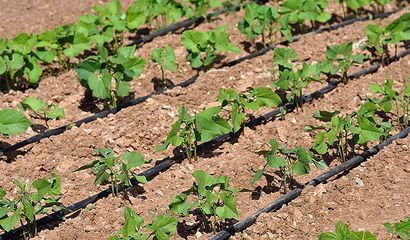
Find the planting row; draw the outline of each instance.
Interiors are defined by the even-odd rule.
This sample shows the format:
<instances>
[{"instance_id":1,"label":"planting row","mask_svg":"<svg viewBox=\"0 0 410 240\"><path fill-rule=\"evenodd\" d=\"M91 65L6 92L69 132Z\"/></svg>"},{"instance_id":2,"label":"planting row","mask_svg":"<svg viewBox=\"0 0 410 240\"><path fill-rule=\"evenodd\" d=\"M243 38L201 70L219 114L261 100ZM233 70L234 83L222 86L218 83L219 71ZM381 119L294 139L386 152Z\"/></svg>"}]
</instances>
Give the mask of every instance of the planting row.
<instances>
[{"instance_id":1,"label":"planting row","mask_svg":"<svg viewBox=\"0 0 410 240\"><path fill-rule=\"evenodd\" d=\"M23 87L27 84L34 84L38 82L43 73L42 65L48 65L54 62L58 63L60 71L66 71L71 65L73 58L84 59L86 52L96 46L105 46L113 52L122 45L128 33L136 32L142 26L147 26L153 28L159 28L170 23L176 22L182 18L197 18L206 15L210 8L222 7L222 3L218 0L195 0L182 4L175 1L137 0L124 11L119 0L114 0L103 6L94 6L95 14L87 14L78 18L78 22L74 24L61 26L49 31L37 35L22 33L10 40L0 38L0 76L2 76L1 89L6 91Z\"/></svg>"},{"instance_id":2,"label":"planting row","mask_svg":"<svg viewBox=\"0 0 410 240\"><path fill-rule=\"evenodd\" d=\"M91 56L76 66L76 70L81 83L89 89L93 93L94 97L107 101L112 108L116 106L118 97L128 96L132 87L128 82L141 73L144 65L144 60L134 57L135 46L131 47L120 47L115 55L109 56L108 49L104 47L98 48L101 55ZM405 14L400 18L392 23L384 29L382 29L376 25L368 25L365 30L369 41L361 47L368 49L375 57L380 57L382 62L386 63L390 56L388 44L393 44L397 47L397 43L401 42L409 38L407 23L409 22L409 14ZM300 71L310 71L313 78L304 80L305 81L317 80L321 72L326 74L330 77L338 73L343 75L344 82L348 80L346 78L348 69L355 63L362 63L367 57L363 55L356 55L353 59L351 43L330 48L326 54L327 60L314 66L306 66L306 69ZM211 61L217 56L212 52L218 49L226 49L234 51L238 48L229 42L228 35L224 32L223 27L219 29L205 33L192 31L188 31L184 32L182 40L187 48L190 46L195 47L194 39L208 39L206 44L200 45L206 47L202 50L211 54L206 56L203 63ZM64 111L60 108L54 105L47 106L41 100L29 98L23 101L23 106L32 110L41 118L46 119L59 119L64 117ZM7 117L3 122L4 130L0 132L6 135L13 135L23 132L30 124L21 113L8 109L2 111L8 115L12 113L16 120L13 124ZM155 49L152 55L152 60L159 64L162 74L166 68L174 72L177 66L175 62L175 55L172 48L167 47L160 49ZM303 88L303 84L300 86L288 86L287 89L293 91L293 97L297 97L298 88ZM200 56L199 52L197 53L191 52L192 55L188 54L188 60L193 56ZM116 90L111 89L112 84L111 80L115 81ZM343 58L337 60L338 54L343 55ZM333 67L333 62L337 62L339 66ZM304 78L310 78L310 76L296 76ZM196 60L192 57L193 61L202 61ZM248 6L253 6L254 3ZM164 73L162 76L164 80Z\"/></svg>"}]
</instances>

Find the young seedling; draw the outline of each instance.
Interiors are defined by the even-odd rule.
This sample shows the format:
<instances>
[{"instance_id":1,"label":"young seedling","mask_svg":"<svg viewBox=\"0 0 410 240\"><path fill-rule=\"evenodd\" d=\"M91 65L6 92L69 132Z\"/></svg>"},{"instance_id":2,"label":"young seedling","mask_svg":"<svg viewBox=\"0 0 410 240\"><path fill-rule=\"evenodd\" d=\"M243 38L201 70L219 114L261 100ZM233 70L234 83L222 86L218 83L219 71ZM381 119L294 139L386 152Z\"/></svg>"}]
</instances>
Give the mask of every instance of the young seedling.
<instances>
[{"instance_id":1,"label":"young seedling","mask_svg":"<svg viewBox=\"0 0 410 240\"><path fill-rule=\"evenodd\" d=\"M376 240L376 238L373 234L368 231L351 231L346 224L345 224L340 221L339 221L337 222L336 223L336 228L334 232L325 232L321 233L318 237L319 240L330 240L341 239L346 240L350 239L354 240L358 239L363 240Z\"/></svg>"},{"instance_id":2,"label":"young seedling","mask_svg":"<svg viewBox=\"0 0 410 240\"><path fill-rule=\"evenodd\" d=\"M246 110L257 111L262 107L270 107L279 106L282 102L280 98L272 89L265 87L258 87L256 88L250 88L247 92L243 93L238 93L232 89L221 89L218 96L218 99L221 103L221 107L224 108L228 106L230 107L230 119L232 126L232 132L235 133L242 129L243 129L244 122L246 117Z\"/></svg>"},{"instance_id":3,"label":"young seedling","mask_svg":"<svg viewBox=\"0 0 410 240\"><path fill-rule=\"evenodd\" d=\"M208 67L213 64L217 56L217 52L225 52L229 51L237 54L241 51L237 46L230 42L228 33L226 31L226 27L220 27L215 30L211 30L207 32L201 32L192 30L188 30L183 32L181 41L184 46L188 52L187 59L191 64L192 68L197 69L204 67Z\"/></svg>"},{"instance_id":4,"label":"young seedling","mask_svg":"<svg viewBox=\"0 0 410 240\"><path fill-rule=\"evenodd\" d=\"M211 8L215 8L222 7L222 4L220 0L189 0L189 2L195 6L195 11L194 9L195 15L195 16L200 17L206 17L206 15L209 9Z\"/></svg>"},{"instance_id":5,"label":"young seedling","mask_svg":"<svg viewBox=\"0 0 410 240\"><path fill-rule=\"evenodd\" d=\"M190 189L174 197L169 206L170 210L174 213L186 216L190 213L196 210L201 214L202 219L204 219L203 226L205 229L209 227L209 219L211 222L211 227L215 233L217 226L229 219L237 218L239 215L238 211L236 207L235 194L238 190L229 187L228 178L227 176L223 176L215 178L200 169L192 174L196 181Z\"/></svg>"},{"instance_id":6,"label":"young seedling","mask_svg":"<svg viewBox=\"0 0 410 240\"><path fill-rule=\"evenodd\" d=\"M326 59L320 63L321 72L328 74L332 76L333 75L340 74L343 83L347 85L348 79L348 70L355 64L362 64L366 58L366 56L361 54L357 54L353 56L352 50L353 46L353 42L348 42L340 45L328 46L326 52Z\"/></svg>"},{"instance_id":7,"label":"young seedling","mask_svg":"<svg viewBox=\"0 0 410 240\"><path fill-rule=\"evenodd\" d=\"M372 24L366 26L365 31L367 38L367 43L363 47L370 51L374 56L378 56L382 64L385 65L389 64L391 56L390 51L388 47L389 44L394 44L396 53L397 55L397 44L406 40L410 40L410 13L406 13L394 21L390 23L387 27L383 28L381 26Z\"/></svg>"},{"instance_id":8,"label":"young seedling","mask_svg":"<svg viewBox=\"0 0 410 240\"><path fill-rule=\"evenodd\" d=\"M403 240L407 240L410 239L410 217L408 217L404 219L399 221L399 222L393 224L393 225L389 223L385 223L383 224L389 233L391 234L390 239L391 240L395 239L395 237L398 237Z\"/></svg>"},{"instance_id":9,"label":"young seedling","mask_svg":"<svg viewBox=\"0 0 410 240\"><path fill-rule=\"evenodd\" d=\"M176 59L174 51L172 47L166 46L168 47L154 49L153 54L152 52L151 58L154 63L158 64L161 70L161 77L163 83L165 79L164 69L172 72L176 72L178 66L176 62Z\"/></svg>"},{"instance_id":10,"label":"young seedling","mask_svg":"<svg viewBox=\"0 0 410 240\"><path fill-rule=\"evenodd\" d=\"M304 62L301 68L296 65L293 61L297 58L297 54L293 49L287 48L275 48L274 53L274 62L278 67L278 76L273 76L279 79L273 83L273 87L286 92L286 98L288 102L294 102L297 108L301 108L304 102L303 97L303 89L307 87L312 81L320 82L320 77L321 69L319 64L309 64Z\"/></svg>"},{"instance_id":11,"label":"young seedling","mask_svg":"<svg viewBox=\"0 0 410 240\"><path fill-rule=\"evenodd\" d=\"M150 239L155 240L166 240L172 237L172 236L177 230L178 219L172 216L164 214L156 216L150 224L145 227L146 231L143 233L144 223L144 219L137 214L129 207L124 207L124 218L125 222L123 228L120 230L118 235L112 236L108 240L146 240Z\"/></svg>"},{"instance_id":12,"label":"young seedling","mask_svg":"<svg viewBox=\"0 0 410 240\"><path fill-rule=\"evenodd\" d=\"M393 80L387 80L383 85L379 85L375 83L371 83L371 91L376 94L380 94L384 97L380 99L374 98L376 99L370 99L370 101L376 102L383 112L388 113L392 112L396 117L396 124L399 129L404 129L408 127L409 123L409 118L410 96L410 83L409 81L406 85L401 95L395 90L393 88ZM410 76L408 80L410 81Z\"/></svg>"},{"instance_id":13,"label":"young seedling","mask_svg":"<svg viewBox=\"0 0 410 240\"><path fill-rule=\"evenodd\" d=\"M51 179L47 179L43 178L35 180L29 188L26 183L20 180L16 179L14 181L18 188L18 196L12 200L5 198L6 192L0 188L0 229L1 229L7 232L11 231L19 222L23 227L23 235L24 239L28 239L37 235L37 215L45 214L50 210L59 210L65 207L59 202L60 196L60 190L61 186L60 179L56 174L52 174Z\"/></svg>"},{"instance_id":14,"label":"young seedling","mask_svg":"<svg viewBox=\"0 0 410 240\"><path fill-rule=\"evenodd\" d=\"M189 115L185 107L183 105L179 110L179 116L177 121L172 126L171 130L163 144L156 147L155 151L157 152L166 150L171 145L175 147L181 147L185 153L189 161L191 162L192 158L196 161L198 156L197 151L198 142L206 142L210 141L216 137L229 133L231 129L229 123L218 115L221 111L221 107L211 107L204 110L193 116Z\"/></svg>"},{"instance_id":15,"label":"young seedling","mask_svg":"<svg viewBox=\"0 0 410 240\"><path fill-rule=\"evenodd\" d=\"M2 109L4 110L0 110L0 134L6 136L12 136L20 134L26 131L31 124L31 122L26 118L22 112L12 109Z\"/></svg>"},{"instance_id":16,"label":"young seedling","mask_svg":"<svg viewBox=\"0 0 410 240\"><path fill-rule=\"evenodd\" d=\"M38 82L43 72L39 61L45 60L49 60L46 56L48 55L47 51L40 48L36 50L36 45L38 42L36 35L29 35L25 33L21 33L12 40L0 40L0 76L4 76L4 81L5 89L7 92L13 89L15 90L24 85L24 78L30 84L34 84Z\"/></svg>"},{"instance_id":17,"label":"young seedling","mask_svg":"<svg viewBox=\"0 0 410 240\"><path fill-rule=\"evenodd\" d=\"M59 120L65 117L64 109L54 104L47 104L43 101L39 99L31 97L28 97L21 102L21 106L23 110L27 109L31 110L37 117L44 120L47 128L49 128L48 123L49 120Z\"/></svg>"},{"instance_id":18,"label":"young seedling","mask_svg":"<svg viewBox=\"0 0 410 240\"><path fill-rule=\"evenodd\" d=\"M354 154L356 145L362 145L372 141L387 137L389 132L391 129L391 124L387 122L382 122L377 119L375 115L377 110L376 104L371 102L365 102L360 108L358 112L354 112L340 117L338 112L317 111L313 117L328 124L317 127L309 125L305 127L305 131L311 131L316 129L323 130L316 135L316 139L312 149L317 153L322 155L328 153L329 149L336 145L336 152L342 162L346 161L347 157Z\"/></svg>"},{"instance_id":19,"label":"young seedling","mask_svg":"<svg viewBox=\"0 0 410 240\"><path fill-rule=\"evenodd\" d=\"M95 176L96 177L94 183L96 185L102 185L108 181L111 186L111 191L113 196L118 196L120 189L120 184L124 192L124 197L126 197L126 187L129 187L133 185L132 178L135 178L136 181L140 183L147 183L145 176L141 176L132 171L132 169L141 165L147 162L140 153L136 152L127 152L123 154L121 158L114 155L112 149L99 149L94 152L100 157L98 160L95 160L90 163L79 168L74 172L76 172L88 169L92 169Z\"/></svg>"},{"instance_id":20,"label":"young seedling","mask_svg":"<svg viewBox=\"0 0 410 240\"><path fill-rule=\"evenodd\" d=\"M277 170L276 172L281 178L281 185L286 193L288 186L292 186L289 180L293 179L293 175L299 175L299 176L307 174L310 172L310 164L314 164L318 169L323 169L327 167L325 163L321 160L315 158L314 154L310 151L302 147L288 148L284 145L280 149L278 143L275 139L271 139L269 143L271 147L270 151L266 153L266 160L267 162L263 168L256 171L251 181L251 186L257 181L259 181L266 172L268 167Z\"/></svg>"},{"instance_id":21,"label":"young seedling","mask_svg":"<svg viewBox=\"0 0 410 240\"><path fill-rule=\"evenodd\" d=\"M371 0L337 0L338 3L342 5L343 14L344 18L347 18L347 13L348 15L349 10L354 11L352 12L357 13L359 9L360 9L368 5L373 1Z\"/></svg>"},{"instance_id":22,"label":"young seedling","mask_svg":"<svg viewBox=\"0 0 410 240\"><path fill-rule=\"evenodd\" d=\"M290 25L288 23L286 18L281 18L277 10L272 6L264 5L260 5L254 2L246 4L245 11L245 18L238 23L238 27L241 33L246 35L250 40L254 41L258 36L262 36L262 43L266 46L268 43L272 45L278 32L283 36L287 37L290 41L292 40L291 29Z\"/></svg>"},{"instance_id":23,"label":"young seedling","mask_svg":"<svg viewBox=\"0 0 410 240\"><path fill-rule=\"evenodd\" d=\"M327 0L285 0L281 5L279 12L281 14L287 18L290 24L302 24L306 21L310 22L312 28L314 28L316 22L322 23L326 22L331 19L331 14L325 11L326 8L330 1Z\"/></svg>"},{"instance_id":24,"label":"young seedling","mask_svg":"<svg viewBox=\"0 0 410 240\"><path fill-rule=\"evenodd\" d=\"M98 46L99 54L90 56L80 63L75 66L77 77L83 86L90 90L95 98L103 100L112 108L117 107L117 101L119 97L124 97L128 96L131 90L131 86L129 82L140 76L143 71L146 62L141 58L134 57L136 46L123 47L119 47L113 56L109 56L108 51L105 47ZM115 81L115 89L112 89L113 81Z\"/></svg>"}]
</instances>

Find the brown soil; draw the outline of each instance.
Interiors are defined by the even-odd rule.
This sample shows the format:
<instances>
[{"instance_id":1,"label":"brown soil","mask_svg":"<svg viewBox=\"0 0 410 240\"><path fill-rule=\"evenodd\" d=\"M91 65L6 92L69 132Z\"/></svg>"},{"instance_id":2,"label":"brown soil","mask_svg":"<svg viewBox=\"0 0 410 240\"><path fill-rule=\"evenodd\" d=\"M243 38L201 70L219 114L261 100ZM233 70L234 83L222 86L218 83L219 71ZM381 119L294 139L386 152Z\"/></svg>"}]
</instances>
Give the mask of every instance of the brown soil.
<instances>
[{"instance_id":1,"label":"brown soil","mask_svg":"<svg viewBox=\"0 0 410 240\"><path fill-rule=\"evenodd\" d=\"M234 67L211 71L201 75L198 82L186 88L176 88L136 106L128 108L118 113L41 141L24 148L13 156L3 157L0 163L0 186L9 192L13 192L12 179L19 178L30 182L39 177L49 176L52 171L61 176L64 204L72 204L105 188L93 186L93 175L87 171L76 173L71 172L94 159L91 153L95 148L112 147L117 154L130 150L138 150L149 159L161 159L172 154L171 150L153 155L152 149L163 141L176 118L178 107L183 104L192 111L199 111L205 107L215 105L218 91L221 87L231 87L242 92L252 86L268 85L270 81L273 54L269 54L239 64ZM392 146L346 176L325 185L320 197L311 197L318 188L306 191L301 198L278 212L283 215L268 214L253 227L243 233L237 234L236 238L282 238L287 239L314 238L319 231L331 229L337 219L345 220L355 228L366 228L379 231L381 222L402 219L410 206L403 203L410 193L403 180L408 174L408 152L409 142L408 138ZM402 87L405 78L410 74L410 56L373 74L362 77L343 86L311 104L305 105L304 110L288 114L284 120L271 122L253 129L246 128L244 133L236 142L224 143L215 150L201 155L197 162L191 163L185 161L160 174L143 187L145 192L130 198L132 208L149 222L153 215L165 212L172 197L191 186L193 179L191 175L195 170L201 169L215 176L229 175L232 187L254 189L249 183L253 171L264 164L264 158L256 152L268 149L268 142L272 137L290 146L310 146L315 137L303 132L303 125L316 123L311 116L317 110L340 110L347 112L355 111L368 94L371 81L381 83L390 78L395 80L396 87ZM119 230L123 222L122 215L123 201L119 198L108 197L99 201L61 224L40 232L38 239L104 239ZM83 97L83 90L76 79L74 71L62 75L44 79L36 90L29 90L24 93L16 92L0 96L0 108L13 107L24 97L33 96L56 102L65 108L67 116L64 120L50 124L57 126L92 114L79 108L79 103ZM339 30L307 37L290 45L299 53L299 60L319 61L322 57L327 45L339 44L349 40L357 42L364 38L363 29L368 22L354 24ZM184 61L184 50L179 44L180 34L169 34L143 46L137 53L147 59L153 48L167 44L173 46L179 59L182 63L178 72L171 77L174 82L180 82L194 73ZM275 191L270 193L263 192L258 200L251 200L249 191L238 193L237 200L240 220L283 194ZM141 80L133 86L138 97L152 91L151 79L158 74L157 68L150 63ZM219 20L201 25L197 29L206 30L222 24L234 26L242 13L222 16ZM13 139L0 138L0 142L11 144L34 134L34 130ZM234 42L239 43L245 40L233 26L229 31ZM191 239L208 237L212 234L194 231L187 237ZM406 12L408 8L384 20L375 20L384 24ZM302 183L321 172L315 170L308 176L297 178ZM377 219L382 203L386 203L385 214ZM355 187L357 177L363 181L365 187ZM392 161L396 156L407 156L398 163ZM393 206L400 202L401 213ZM264 186L266 181L260 181L257 185ZM320 85L311 86L308 93ZM227 59L238 57L228 54ZM389 179L384 176L389 171ZM295 227L289 228L297 220ZM176 234L175 239L182 238ZM397 199L393 204L391 199ZM147 168L153 164L137 170Z\"/></svg>"}]
</instances>

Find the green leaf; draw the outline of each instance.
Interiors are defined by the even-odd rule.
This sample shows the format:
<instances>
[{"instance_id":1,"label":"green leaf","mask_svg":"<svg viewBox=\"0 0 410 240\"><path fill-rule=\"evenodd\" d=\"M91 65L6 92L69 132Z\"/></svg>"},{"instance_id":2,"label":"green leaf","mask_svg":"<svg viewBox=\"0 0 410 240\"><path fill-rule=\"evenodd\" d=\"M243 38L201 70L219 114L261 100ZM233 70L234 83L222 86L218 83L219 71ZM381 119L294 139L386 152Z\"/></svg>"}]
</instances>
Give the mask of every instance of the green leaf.
<instances>
[{"instance_id":1,"label":"green leaf","mask_svg":"<svg viewBox=\"0 0 410 240\"><path fill-rule=\"evenodd\" d=\"M24 109L29 109L33 111L34 112L38 112L44 108L46 104L45 102L37 98L31 97L27 97L29 98L25 98L21 103Z\"/></svg>"},{"instance_id":2,"label":"green leaf","mask_svg":"<svg viewBox=\"0 0 410 240\"><path fill-rule=\"evenodd\" d=\"M7 217L8 218L0 219L0 226L7 232L8 232L14 228L15 227L16 227L20 220L21 209L16 209L12 215Z\"/></svg>"},{"instance_id":3,"label":"green leaf","mask_svg":"<svg viewBox=\"0 0 410 240\"><path fill-rule=\"evenodd\" d=\"M1 56L0 54L0 75L4 74L6 72L7 68L6 62L4 60Z\"/></svg>"},{"instance_id":4,"label":"green leaf","mask_svg":"<svg viewBox=\"0 0 410 240\"><path fill-rule=\"evenodd\" d=\"M130 83L123 81L116 80L116 95L120 97L124 97L128 96L131 90L131 86Z\"/></svg>"},{"instance_id":5,"label":"green leaf","mask_svg":"<svg viewBox=\"0 0 410 240\"><path fill-rule=\"evenodd\" d=\"M322 111L318 110L320 111L316 111L313 116L314 118L323 122L330 122L333 117L338 115L341 112L337 111L331 112L326 111Z\"/></svg>"},{"instance_id":6,"label":"green leaf","mask_svg":"<svg viewBox=\"0 0 410 240\"><path fill-rule=\"evenodd\" d=\"M168 70L172 72L176 72L177 68L176 59L174 51L171 47L168 46L164 48L155 48L151 56L152 60L163 68Z\"/></svg>"},{"instance_id":7,"label":"green leaf","mask_svg":"<svg viewBox=\"0 0 410 240\"><path fill-rule=\"evenodd\" d=\"M25 64L24 59L22 55L18 53L13 53L11 59L10 65L10 69L14 70L18 70L22 68Z\"/></svg>"},{"instance_id":8,"label":"green leaf","mask_svg":"<svg viewBox=\"0 0 410 240\"><path fill-rule=\"evenodd\" d=\"M129 169L140 166L146 162L144 158L141 153L134 151L130 152L127 152L122 155L122 159L127 162L127 166Z\"/></svg>"},{"instance_id":9,"label":"green leaf","mask_svg":"<svg viewBox=\"0 0 410 240\"><path fill-rule=\"evenodd\" d=\"M25 132L27 128L31 125L31 123L24 115L24 114L18 111L11 109L3 109L5 110L0 110L0 134L2 134L8 136L12 136Z\"/></svg>"},{"instance_id":10,"label":"green leaf","mask_svg":"<svg viewBox=\"0 0 410 240\"><path fill-rule=\"evenodd\" d=\"M88 79L88 84L90 88L92 91L94 97L101 99L109 99L111 95L110 96L111 88L111 84L112 78L108 70L106 69L102 69L101 72L101 77L98 77L95 73L90 75Z\"/></svg>"},{"instance_id":11,"label":"green leaf","mask_svg":"<svg viewBox=\"0 0 410 240\"><path fill-rule=\"evenodd\" d=\"M167 239L175 233L177 229L178 219L178 218L171 216L163 214L163 215L156 216L153 220L152 223L147 226L147 229L155 234L158 240L162 240Z\"/></svg>"},{"instance_id":12,"label":"green leaf","mask_svg":"<svg viewBox=\"0 0 410 240\"><path fill-rule=\"evenodd\" d=\"M254 183L258 181L262 178L264 173L264 169L260 169L256 171L251 181L251 182L252 187Z\"/></svg>"},{"instance_id":13,"label":"green leaf","mask_svg":"<svg viewBox=\"0 0 410 240\"><path fill-rule=\"evenodd\" d=\"M346 224L343 223L339 221L336 224L336 230L333 232L329 232L321 233L319 236L319 240L376 240L375 236L373 235L369 232L356 232L350 231Z\"/></svg>"},{"instance_id":14,"label":"green leaf","mask_svg":"<svg viewBox=\"0 0 410 240\"><path fill-rule=\"evenodd\" d=\"M215 209L215 212L217 216L221 219L230 219L235 218L239 216L238 209L237 211L235 199L232 195L232 193L227 192L223 192L220 196L223 202L223 206L220 206Z\"/></svg>"},{"instance_id":15,"label":"green leaf","mask_svg":"<svg viewBox=\"0 0 410 240\"><path fill-rule=\"evenodd\" d=\"M55 120L59 120L65 117L65 112L63 108L57 106L52 104L53 105L48 106L47 111L44 112L46 118L49 119Z\"/></svg>"},{"instance_id":16,"label":"green leaf","mask_svg":"<svg viewBox=\"0 0 410 240\"><path fill-rule=\"evenodd\" d=\"M274 53L274 63L278 65L283 66L287 68L292 68L292 66L291 62L297 59L297 55L296 51L290 48L275 48Z\"/></svg>"},{"instance_id":17,"label":"green leaf","mask_svg":"<svg viewBox=\"0 0 410 240\"><path fill-rule=\"evenodd\" d=\"M201 142L207 142L217 137L231 132L231 127L228 122L224 119L218 116L218 114L221 110L220 107L210 107L197 114L195 118L195 122L199 133Z\"/></svg>"},{"instance_id":18,"label":"green leaf","mask_svg":"<svg viewBox=\"0 0 410 240\"><path fill-rule=\"evenodd\" d=\"M124 211L124 216L125 222L123 227L121 231L123 238L127 239L129 237L136 236L137 232L138 234L139 232L142 227L144 223L144 220L134 212L131 208L125 206Z\"/></svg>"}]
</instances>

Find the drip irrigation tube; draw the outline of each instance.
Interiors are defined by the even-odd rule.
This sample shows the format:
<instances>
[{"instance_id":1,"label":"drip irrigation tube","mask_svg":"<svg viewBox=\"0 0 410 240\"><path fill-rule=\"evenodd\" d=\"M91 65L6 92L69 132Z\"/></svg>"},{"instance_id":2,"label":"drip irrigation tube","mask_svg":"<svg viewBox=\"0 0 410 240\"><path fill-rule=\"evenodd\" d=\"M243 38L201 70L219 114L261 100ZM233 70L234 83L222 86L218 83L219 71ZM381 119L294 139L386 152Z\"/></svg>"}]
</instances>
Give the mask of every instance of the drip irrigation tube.
<instances>
[{"instance_id":1,"label":"drip irrigation tube","mask_svg":"<svg viewBox=\"0 0 410 240\"><path fill-rule=\"evenodd\" d=\"M158 30L146 36L135 39L135 40L128 44L128 46L142 44L140 43L145 43L151 41L155 38L166 35L166 34L175 32L181 29L184 29L190 27L190 26L199 24L205 21L226 13L231 12L235 12L240 10L240 6L238 5L234 5L236 6L227 6L221 9L217 10L212 13L209 14L205 17L200 17L187 19L182 21L168 26Z\"/></svg>"},{"instance_id":2,"label":"drip irrigation tube","mask_svg":"<svg viewBox=\"0 0 410 240\"><path fill-rule=\"evenodd\" d=\"M79 127L80 125L92 122L100 118L104 118L110 114L114 114L122 110L122 109L137 105L142 103L153 96L162 94L162 92L153 92L143 96L132 100L127 103L112 109L104 110L93 115L66 125L43 132L7 147L0 149L0 156L4 155L41 140L52 136L59 135L74 126ZM232 61L226 63L218 67L217 69L233 66L241 62L261 56L274 49L277 45L281 44L283 45L290 42L286 40L274 45L270 46ZM308 33L298 35L294 37L294 42L306 36L312 35L328 31L332 31L357 22L369 20L369 17L361 17L363 18L352 19ZM199 77L198 74L172 87L186 87L196 82ZM385 18L403 9L399 8L390 12L377 15L372 19L376 19Z\"/></svg>"},{"instance_id":3,"label":"drip irrigation tube","mask_svg":"<svg viewBox=\"0 0 410 240\"><path fill-rule=\"evenodd\" d=\"M92 204L103 198L107 197L112 193L110 188L107 189L100 192L81 201L67 207L67 210L61 210L41 218L37 222L38 227L41 227L51 223L60 221L64 217L85 208L87 205ZM175 164L186 158L186 156L182 153L178 153L172 157L161 160L155 166L140 173L139 176L145 176L149 181L161 172L165 171ZM275 119L280 113L280 108L277 108L259 117L247 122L244 126L248 127L252 127L264 124ZM328 93L336 88L341 82L341 80L334 80L324 87L304 97L304 102L310 102ZM232 135L226 134L218 137L209 142L198 145L198 151L202 151L216 146L229 139ZM364 75L377 71L381 66L381 64L376 64L350 75L350 79L358 78ZM0 235L0 240L17 239L22 233L22 228L20 227L16 229ZM288 193L287 197L284 196L278 199L276 204L282 203L286 204L285 200L292 199L291 196L297 197L301 192L303 190L298 188ZM410 49L397 54L397 57L393 58L391 62L392 63L409 54L410 54ZM289 103L283 106L287 111L293 110L296 104ZM134 187L137 183L134 178L132 179ZM124 188L120 184L119 188L121 192ZM269 209L273 209L271 206Z\"/></svg>"},{"instance_id":4,"label":"drip irrigation tube","mask_svg":"<svg viewBox=\"0 0 410 240\"><path fill-rule=\"evenodd\" d=\"M231 236L238 232L242 231L255 223L257 219L262 213L266 213L278 210L284 205L289 203L301 195L302 191L307 187L310 186L314 187L324 182L337 175L350 170L354 168L360 164L366 161L369 157L373 156L379 152L385 147L392 143L395 140L406 137L410 132L410 127L407 128L370 149L357 156L354 157L338 166L333 168L326 172L314 178L300 187L294 189L271 203L263 208L257 211L245 219L224 230L221 231L209 239L212 240L218 240L227 239Z\"/></svg>"}]
</instances>

